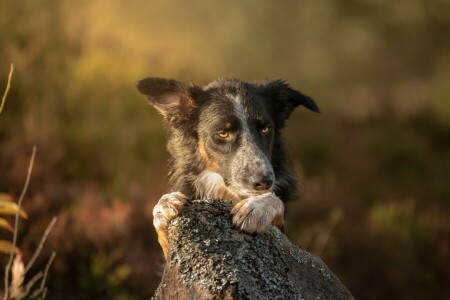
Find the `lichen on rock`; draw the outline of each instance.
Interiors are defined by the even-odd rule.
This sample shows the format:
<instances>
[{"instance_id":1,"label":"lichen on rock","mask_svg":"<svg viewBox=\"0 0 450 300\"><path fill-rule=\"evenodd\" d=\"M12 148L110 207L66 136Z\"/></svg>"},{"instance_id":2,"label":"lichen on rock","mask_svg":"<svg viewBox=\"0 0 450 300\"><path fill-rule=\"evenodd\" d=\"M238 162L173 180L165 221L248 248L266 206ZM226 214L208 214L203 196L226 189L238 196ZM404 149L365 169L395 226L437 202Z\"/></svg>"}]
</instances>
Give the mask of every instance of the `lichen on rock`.
<instances>
[{"instance_id":1,"label":"lichen on rock","mask_svg":"<svg viewBox=\"0 0 450 300\"><path fill-rule=\"evenodd\" d=\"M291 244L287 237L274 226L262 234L250 235L233 228L230 212L232 204L222 199L193 200L169 226L169 238L171 249L164 271L162 281L155 295L155 299L353 299L351 295L321 260Z\"/></svg>"}]
</instances>

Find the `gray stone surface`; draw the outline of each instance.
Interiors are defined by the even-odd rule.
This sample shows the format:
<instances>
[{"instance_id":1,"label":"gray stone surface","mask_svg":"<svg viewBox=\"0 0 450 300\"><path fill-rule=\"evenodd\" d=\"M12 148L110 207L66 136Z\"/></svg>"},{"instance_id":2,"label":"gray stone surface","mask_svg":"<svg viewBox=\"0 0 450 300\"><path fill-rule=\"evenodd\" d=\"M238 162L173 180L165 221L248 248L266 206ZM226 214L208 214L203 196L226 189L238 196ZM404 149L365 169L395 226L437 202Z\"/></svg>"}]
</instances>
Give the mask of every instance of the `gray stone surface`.
<instances>
[{"instance_id":1,"label":"gray stone surface","mask_svg":"<svg viewBox=\"0 0 450 300\"><path fill-rule=\"evenodd\" d=\"M169 227L170 254L166 263L161 283L156 292L154 299L353 299L350 293L320 259L296 247L275 227L270 228L266 233L258 235L249 235L234 229L231 222L230 210L233 204L219 200L195 200L175 219L171 223Z\"/></svg>"}]
</instances>

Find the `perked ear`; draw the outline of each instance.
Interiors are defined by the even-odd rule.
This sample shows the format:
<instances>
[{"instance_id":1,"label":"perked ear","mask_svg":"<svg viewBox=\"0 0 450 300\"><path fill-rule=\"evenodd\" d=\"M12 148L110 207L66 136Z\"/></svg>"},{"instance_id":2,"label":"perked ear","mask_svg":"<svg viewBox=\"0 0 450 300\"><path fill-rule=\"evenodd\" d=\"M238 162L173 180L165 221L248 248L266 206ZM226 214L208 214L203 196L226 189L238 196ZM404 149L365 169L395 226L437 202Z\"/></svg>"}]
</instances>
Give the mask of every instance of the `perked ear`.
<instances>
[{"instance_id":1,"label":"perked ear","mask_svg":"<svg viewBox=\"0 0 450 300\"><path fill-rule=\"evenodd\" d=\"M297 106L302 105L314 112L319 113L320 111L314 100L307 96L291 88L287 83L282 80L276 80L274 81L270 81L264 82L261 86L263 93L269 97L273 106L273 111L276 115L279 122L280 127L284 126L285 120L289 117L291 113Z\"/></svg>"},{"instance_id":2,"label":"perked ear","mask_svg":"<svg viewBox=\"0 0 450 300\"><path fill-rule=\"evenodd\" d=\"M201 87L194 85L189 85L172 79L156 78L146 78L137 82L136 86L139 92L146 96L150 103L164 115L169 122L174 121L184 120L188 119L195 105L194 98L194 94L201 90Z\"/></svg>"}]
</instances>

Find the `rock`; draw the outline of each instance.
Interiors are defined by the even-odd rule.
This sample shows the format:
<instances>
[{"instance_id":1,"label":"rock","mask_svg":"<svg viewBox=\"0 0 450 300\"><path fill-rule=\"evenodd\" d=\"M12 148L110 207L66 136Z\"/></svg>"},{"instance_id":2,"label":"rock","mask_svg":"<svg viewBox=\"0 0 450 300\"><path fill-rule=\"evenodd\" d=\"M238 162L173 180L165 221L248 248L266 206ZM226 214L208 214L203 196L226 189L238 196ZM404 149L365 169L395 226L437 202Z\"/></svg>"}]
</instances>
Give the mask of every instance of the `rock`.
<instances>
[{"instance_id":1,"label":"rock","mask_svg":"<svg viewBox=\"0 0 450 300\"><path fill-rule=\"evenodd\" d=\"M258 235L245 234L233 228L230 213L233 204L220 200L194 200L169 226L169 239L171 250L166 262L162 280L153 299L335 299L354 299L347 289L320 259L293 245L283 233L273 226L265 233Z\"/></svg>"}]
</instances>

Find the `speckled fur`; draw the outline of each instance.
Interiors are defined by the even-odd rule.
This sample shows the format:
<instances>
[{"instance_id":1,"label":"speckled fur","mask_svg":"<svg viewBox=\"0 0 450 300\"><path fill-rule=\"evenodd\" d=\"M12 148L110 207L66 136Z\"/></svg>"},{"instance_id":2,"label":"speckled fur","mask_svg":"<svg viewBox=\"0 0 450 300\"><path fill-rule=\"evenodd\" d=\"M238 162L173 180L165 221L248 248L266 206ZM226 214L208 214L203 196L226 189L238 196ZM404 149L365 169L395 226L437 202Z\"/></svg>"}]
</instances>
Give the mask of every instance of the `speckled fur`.
<instances>
[{"instance_id":1,"label":"speckled fur","mask_svg":"<svg viewBox=\"0 0 450 300\"><path fill-rule=\"evenodd\" d=\"M219 79L204 87L194 84L185 84L171 79L147 78L138 82L137 87L164 116L167 122L169 131L168 150L171 155L169 166L170 183L172 191L181 193L191 199L221 198L235 203L233 220L236 226L246 232L264 232L272 222L281 228L283 226L284 202L291 199L296 189L295 179L292 175L291 164L282 141L281 132L289 115L296 106L302 105L318 113L318 109L312 99L294 90L281 80L271 81L260 84L253 84L236 79ZM179 197L163 196L154 213L158 235L164 234L165 229L157 225L166 223L174 217L172 213L174 206L178 212ZM220 137L219 132L225 132L226 137ZM167 216L171 216L166 221L159 220ZM162 244L166 257L168 250ZM162 209L172 209L165 214ZM260 183L270 182L261 187ZM171 198L175 203L170 205Z\"/></svg>"}]
</instances>

